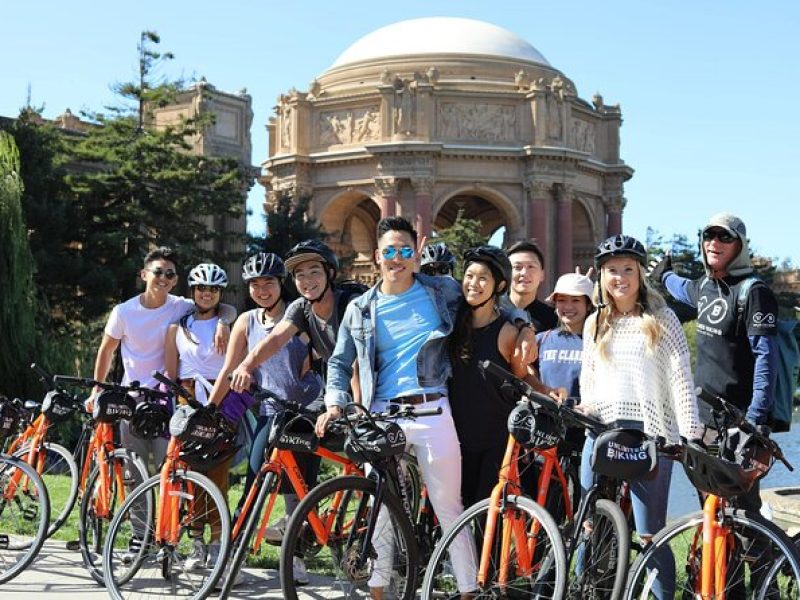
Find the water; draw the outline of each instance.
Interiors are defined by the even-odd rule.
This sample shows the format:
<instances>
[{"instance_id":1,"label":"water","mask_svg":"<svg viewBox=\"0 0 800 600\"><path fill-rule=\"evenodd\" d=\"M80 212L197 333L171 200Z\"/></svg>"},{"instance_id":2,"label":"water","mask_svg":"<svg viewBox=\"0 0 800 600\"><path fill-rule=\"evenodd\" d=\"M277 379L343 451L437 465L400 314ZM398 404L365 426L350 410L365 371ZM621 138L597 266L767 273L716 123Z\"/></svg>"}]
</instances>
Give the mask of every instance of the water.
<instances>
[{"instance_id":1,"label":"water","mask_svg":"<svg viewBox=\"0 0 800 600\"><path fill-rule=\"evenodd\" d=\"M782 463L776 462L769 473L761 482L761 489L791 486L795 485L800 486L800 410L795 409L793 416L793 424L791 432L773 434L773 438L781 447L787 460L796 469L791 473ZM682 467L676 464L673 469L668 510L668 520L676 519L688 513L698 511L700 507L695 488L689 482Z\"/></svg>"}]
</instances>

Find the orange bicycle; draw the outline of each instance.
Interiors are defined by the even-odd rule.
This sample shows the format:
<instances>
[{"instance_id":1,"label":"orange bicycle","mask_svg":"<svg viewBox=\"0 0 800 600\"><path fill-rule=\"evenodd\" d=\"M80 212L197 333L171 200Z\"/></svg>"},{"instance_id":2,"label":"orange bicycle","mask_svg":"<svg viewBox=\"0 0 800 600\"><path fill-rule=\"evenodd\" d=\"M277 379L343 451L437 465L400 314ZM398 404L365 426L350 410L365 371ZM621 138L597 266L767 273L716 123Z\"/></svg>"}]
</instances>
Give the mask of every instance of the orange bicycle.
<instances>
[{"instance_id":1,"label":"orange bicycle","mask_svg":"<svg viewBox=\"0 0 800 600\"><path fill-rule=\"evenodd\" d=\"M130 493L111 521L103 550L103 579L112 598L188 596L194 598L205 598L213 589L222 573L230 539L230 518L227 501L214 483L204 475L190 469L209 468L229 458L239 449L235 444L236 430L219 414L200 405L189 392L159 373L154 373L155 377L187 401L186 405L178 406L169 423L171 437L160 473L146 480ZM217 558L207 568L194 569L186 567L186 560L193 551L195 543L218 544Z\"/></svg>"},{"instance_id":2,"label":"orange bicycle","mask_svg":"<svg viewBox=\"0 0 800 600\"><path fill-rule=\"evenodd\" d=\"M625 598L696 598L704 600L723 600L727 598L799 598L800 594L800 555L792 541L780 528L757 513L737 509L735 497L748 492L757 480L766 475L776 458L792 470L778 444L745 420L742 412L723 399L698 390L698 396L709 404L715 412L717 440L707 448L699 442L687 442L683 448L683 466L690 480L705 496L702 511L679 520L658 533L632 566Z\"/></svg>"}]
</instances>

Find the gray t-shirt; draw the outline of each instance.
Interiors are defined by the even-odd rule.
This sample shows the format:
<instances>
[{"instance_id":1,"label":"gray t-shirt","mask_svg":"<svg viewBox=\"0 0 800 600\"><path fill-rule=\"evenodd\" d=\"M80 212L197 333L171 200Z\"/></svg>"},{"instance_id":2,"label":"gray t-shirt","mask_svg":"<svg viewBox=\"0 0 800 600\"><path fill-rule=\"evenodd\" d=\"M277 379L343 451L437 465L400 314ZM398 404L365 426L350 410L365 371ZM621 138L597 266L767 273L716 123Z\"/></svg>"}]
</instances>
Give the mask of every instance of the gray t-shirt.
<instances>
[{"instance_id":1,"label":"gray t-shirt","mask_svg":"<svg viewBox=\"0 0 800 600\"><path fill-rule=\"evenodd\" d=\"M326 321L313 314L309 301L303 297L297 298L286 309L284 318L298 329L300 333L306 333L310 338L312 347L321 358L327 362L332 354L335 346L339 325L338 310L340 299L343 294L351 295L353 299L358 296L348 290L334 289L334 309L330 318Z\"/></svg>"}]
</instances>

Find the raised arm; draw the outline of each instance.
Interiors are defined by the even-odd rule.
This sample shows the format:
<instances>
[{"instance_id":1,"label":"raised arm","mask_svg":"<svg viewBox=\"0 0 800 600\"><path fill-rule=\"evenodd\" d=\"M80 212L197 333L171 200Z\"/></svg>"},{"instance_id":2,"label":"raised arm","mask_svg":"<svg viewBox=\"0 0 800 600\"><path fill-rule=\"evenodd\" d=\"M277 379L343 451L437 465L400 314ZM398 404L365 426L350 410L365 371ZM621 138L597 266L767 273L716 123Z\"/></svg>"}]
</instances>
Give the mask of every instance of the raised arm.
<instances>
[{"instance_id":1,"label":"raised arm","mask_svg":"<svg viewBox=\"0 0 800 600\"><path fill-rule=\"evenodd\" d=\"M244 359L232 372L231 388L237 392L247 391L253 382L252 374L259 366L287 344L298 332L297 327L290 322L284 319L277 324L270 334L258 343L256 347L246 355Z\"/></svg>"}]
</instances>

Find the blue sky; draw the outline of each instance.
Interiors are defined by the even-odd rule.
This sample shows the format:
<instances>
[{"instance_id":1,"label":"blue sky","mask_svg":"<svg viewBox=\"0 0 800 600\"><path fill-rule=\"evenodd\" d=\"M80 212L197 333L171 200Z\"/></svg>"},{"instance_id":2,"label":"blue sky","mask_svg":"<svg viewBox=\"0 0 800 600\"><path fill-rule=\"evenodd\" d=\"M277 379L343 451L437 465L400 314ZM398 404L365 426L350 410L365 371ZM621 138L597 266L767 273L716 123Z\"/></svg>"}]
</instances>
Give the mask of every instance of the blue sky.
<instances>
[{"instance_id":1,"label":"blue sky","mask_svg":"<svg viewBox=\"0 0 800 600\"><path fill-rule=\"evenodd\" d=\"M14 116L24 103L30 83L34 105L45 104L45 116L53 117L67 109L98 109L114 100L109 84L135 78L137 37L142 29L154 29L162 36L162 48L177 55L165 72L170 75L203 76L220 89L234 92L245 86L254 98L253 160L256 165L266 158L267 135L264 128L278 94L294 86L302 90L356 39L388 23L423 16L461 16L489 21L522 36L576 83L580 96L588 100L598 90L608 104L620 103L623 111L622 156L637 172L626 185L625 232L643 238L648 225L664 234L683 233L691 237L711 214L725 209L743 217L756 252L800 263L797 198L800 185L800 120L794 110L800 90L800 2L685 1L496 1L307 2L277 2L262 0L139 2L106 4L77 0L67 3L45 0L33 4L12 0L3 6L3 34L0 38L0 115ZM250 206L260 211L262 189L252 192Z\"/></svg>"}]
</instances>

